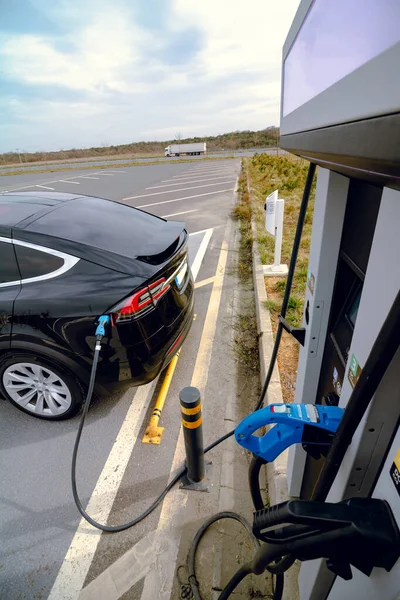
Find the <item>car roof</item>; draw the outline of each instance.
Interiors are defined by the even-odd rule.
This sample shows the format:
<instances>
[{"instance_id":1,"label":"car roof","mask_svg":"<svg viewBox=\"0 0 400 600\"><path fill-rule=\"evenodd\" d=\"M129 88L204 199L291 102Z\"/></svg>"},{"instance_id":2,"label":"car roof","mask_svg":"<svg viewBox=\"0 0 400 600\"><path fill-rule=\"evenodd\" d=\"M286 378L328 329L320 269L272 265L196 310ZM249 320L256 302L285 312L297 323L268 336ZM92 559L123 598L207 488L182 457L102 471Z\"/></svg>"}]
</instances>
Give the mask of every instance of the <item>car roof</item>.
<instances>
[{"instance_id":1,"label":"car roof","mask_svg":"<svg viewBox=\"0 0 400 600\"><path fill-rule=\"evenodd\" d=\"M147 268L142 268L144 264L162 264L166 259L166 252L170 255L183 240L182 235L185 229L182 222L168 221L125 204L96 197L68 194L34 192L21 194L9 194L0 195L0 235L58 250L125 273L147 276ZM8 220L8 227L3 225L4 217ZM143 265L139 268L136 262L136 257Z\"/></svg>"},{"instance_id":2,"label":"car roof","mask_svg":"<svg viewBox=\"0 0 400 600\"><path fill-rule=\"evenodd\" d=\"M163 219L140 210L126 204L91 196L82 196L69 203L63 203L28 222L20 223L15 229L19 235L27 235L31 234L52 236L59 239L64 239L73 243L84 244L103 251L112 252L132 259L140 255L158 254L166 249L177 238L185 227L181 222L168 222Z\"/></svg>"},{"instance_id":3,"label":"car roof","mask_svg":"<svg viewBox=\"0 0 400 600\"><path fill-rule=\"evenodd\" d=\"M43 214L53 207L80 197L79 195L66 193L52 192L38 192L11 192L0 194L0 226L15 227L23 221L37 214Z\"/></svg>"}]
</instances>

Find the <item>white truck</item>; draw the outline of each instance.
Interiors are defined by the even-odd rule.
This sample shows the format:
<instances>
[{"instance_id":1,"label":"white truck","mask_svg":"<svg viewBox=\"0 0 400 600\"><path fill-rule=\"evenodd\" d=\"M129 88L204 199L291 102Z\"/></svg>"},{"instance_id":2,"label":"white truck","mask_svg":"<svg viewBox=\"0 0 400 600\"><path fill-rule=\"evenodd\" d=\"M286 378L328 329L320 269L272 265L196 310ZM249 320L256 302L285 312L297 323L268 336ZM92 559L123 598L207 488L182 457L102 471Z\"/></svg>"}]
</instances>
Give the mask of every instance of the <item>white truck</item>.
<instances>
[{"instance_id":1,"label":"white truck","mask_svg":"<svg viewBox=\"0 0 400 600\"><path fill-rule=\"evenodd\" d=\"M165 156L170 157L184 155L188 155L192 156L197 155L202 155L206 154L206 142L199 142L197 143L179 143L171 144L165 148Z\"/></svg>"}]
</instances>

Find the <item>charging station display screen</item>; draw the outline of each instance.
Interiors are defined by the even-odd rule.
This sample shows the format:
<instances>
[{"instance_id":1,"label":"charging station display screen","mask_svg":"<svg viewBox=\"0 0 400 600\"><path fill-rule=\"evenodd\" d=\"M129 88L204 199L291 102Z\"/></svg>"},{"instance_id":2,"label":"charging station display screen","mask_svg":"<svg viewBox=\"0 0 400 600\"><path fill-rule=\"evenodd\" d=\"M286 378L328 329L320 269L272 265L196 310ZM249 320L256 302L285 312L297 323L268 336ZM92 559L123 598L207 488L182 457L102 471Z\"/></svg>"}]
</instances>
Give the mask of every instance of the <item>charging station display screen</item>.
<instances>
[{"instance_id":1,"label":"charging station display screen","mask_svg":"<svg viewBox=\"0 0 400 600\"><path fill-rule=\"evenodd\" d=\"M373 58L385 51L400 40L400 0L315 0L310 9L284 63L283 116L287 115Z\"/></svg>"},{"instance_id":2,"label":"charging station display screen","mask_svg":"<svg viewBox=\"0 0 400 600\"><path fill-rule=\"evenodd\" d=\"M350 322L354 329L358 312L361 296L361 289L360 289L357 294L352 303L347 314L347 316Z\"/></svg>"}]
</instances>

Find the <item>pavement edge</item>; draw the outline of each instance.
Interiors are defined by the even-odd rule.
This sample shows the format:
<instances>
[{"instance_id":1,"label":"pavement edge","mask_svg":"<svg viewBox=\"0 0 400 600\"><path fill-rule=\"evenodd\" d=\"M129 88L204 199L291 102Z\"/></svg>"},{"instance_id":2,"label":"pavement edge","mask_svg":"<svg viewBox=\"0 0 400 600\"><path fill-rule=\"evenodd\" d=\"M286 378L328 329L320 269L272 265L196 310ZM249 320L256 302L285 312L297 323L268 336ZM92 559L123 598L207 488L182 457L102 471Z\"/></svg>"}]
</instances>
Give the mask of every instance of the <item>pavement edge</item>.
<instances>
[{"instance_id":1,"label":"pavement edge","mask_svg":"<svg viewBox=\"0 0 400 600\"><path fill-rule=\"evenodd\" d=\"M265 287L263 269L258 250L258 246L256 238L257 234L254 220L252 220L253 246L252 254L253 280L255 296L257 324L257 329L259 340L260 374L261 384L263 386L271 358L274 343L271 320L269 311L265 305L268 299ZM286 501L288 497L287 475L288 449L274 461L267 464L267 484L269 495L271 505ZM280 378L278 365L276 363L266 396L266 404L283 403Z\"/></svg>"}]
</instances>

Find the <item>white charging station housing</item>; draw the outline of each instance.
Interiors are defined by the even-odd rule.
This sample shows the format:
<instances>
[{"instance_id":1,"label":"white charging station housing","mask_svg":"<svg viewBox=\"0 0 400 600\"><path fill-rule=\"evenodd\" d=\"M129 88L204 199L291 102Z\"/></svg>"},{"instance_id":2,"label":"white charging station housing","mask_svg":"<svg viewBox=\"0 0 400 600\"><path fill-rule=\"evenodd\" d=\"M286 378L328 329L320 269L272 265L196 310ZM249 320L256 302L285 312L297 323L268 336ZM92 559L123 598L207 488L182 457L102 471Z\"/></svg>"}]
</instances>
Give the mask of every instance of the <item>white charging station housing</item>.
<instances>
[{"instance_id":1,"label":"white charging station housing","mask_svg":"<svg viewBox=\"0 0 400 600\"><path fill-rule=\"evenodd\" d=\"M345 408L381 327L400 288L400 76L400 1L391 0L301 0L283 49L280 148L318 164L317 181L303 325L306 330L305 345L300 348L295 402L334 403ZM398 351L386 373L352 441L327 499L334 502L354 496L383 498L388 501L400 527L400 484L396 486L396 468L400 473L400 387L399 383L400 355ZM378 597L390 599L400 597L400 561L389 573L375 568L369 578L353 568L353 580L346 581L334 576L327 568L324 560L302 563L298 581L301 600L374 600ZM288 470L288 491L290 495L309 498L322 464L307 456L300 446L290 448Z\"/></svg>"}]
</instances>

